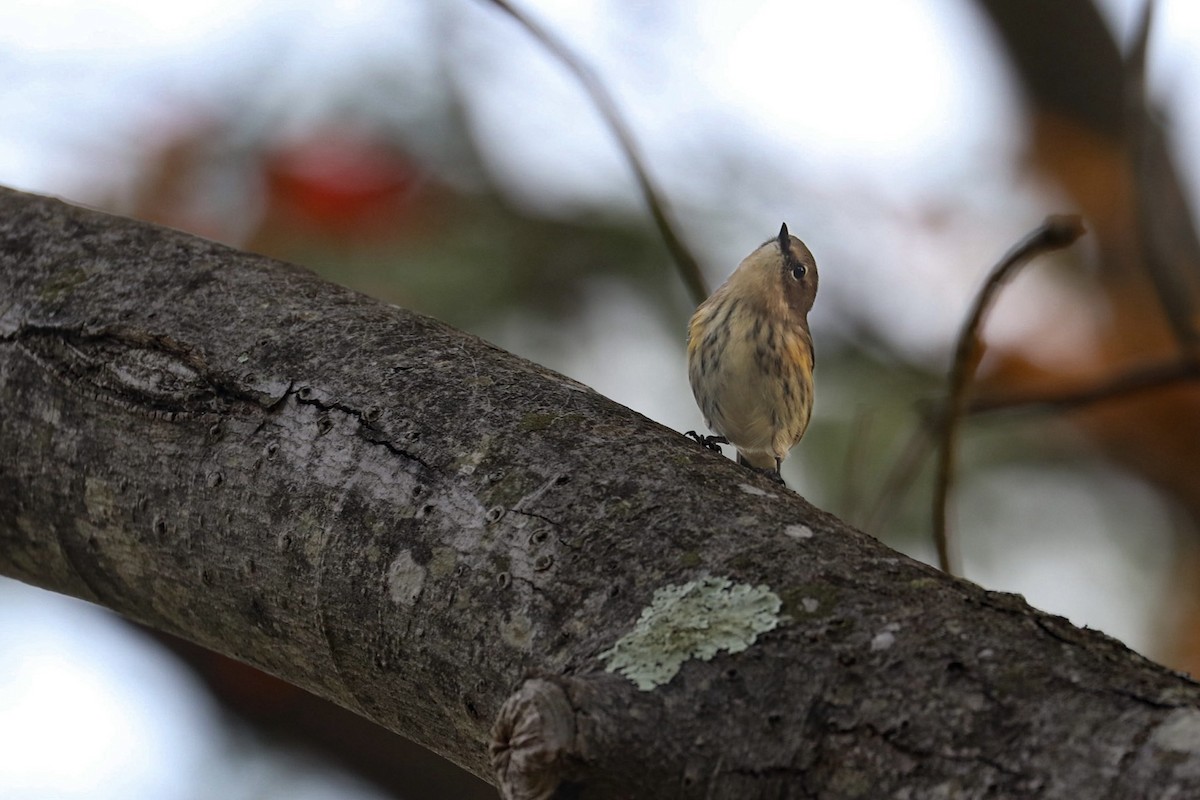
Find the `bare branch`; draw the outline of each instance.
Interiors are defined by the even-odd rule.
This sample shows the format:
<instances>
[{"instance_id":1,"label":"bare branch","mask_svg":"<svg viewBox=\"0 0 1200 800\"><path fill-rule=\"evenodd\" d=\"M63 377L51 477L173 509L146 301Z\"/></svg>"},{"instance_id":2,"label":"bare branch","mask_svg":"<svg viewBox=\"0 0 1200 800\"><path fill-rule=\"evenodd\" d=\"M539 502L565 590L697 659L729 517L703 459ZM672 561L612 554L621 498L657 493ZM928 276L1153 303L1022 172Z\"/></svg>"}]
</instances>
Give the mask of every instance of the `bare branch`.
<instances>
[{"instance_id":1,"label":"bare branch","mask_svg":"<svg viewBox=\"0 0 1200 800\"><path fill-rule=\"evenodd\" d=\"M527 14L519 10L507 0L488 0L509 15L523 27L568 69L579 81L617 140L633 171L643 196L693 302L698 305L708 297L710 292L698 262L677 233L666 209L666 203L650 177L634 136L604 84L588 66L572 52L568 46Z\"/></svg>"},{"instance_id":2,"label":"bare branch","mask_svg":"<svg viewBox=\"0 0 1200 800\"><path fill-rule=\"evenodd\" d=\"M1072 411L1107 402L1115 402L1146 392L1200 380L1200 359L1184 356L1173 360L1137 366L1091 385L1050 392L1045 391L1007 394L994 393L971 398L964 413L968 417L997 415L1007 413L1056 413ZM912 488L933 448L935 431L942 429L947 409L929 400L917 404L917 421L889 470L862 526L864 530L876 534L883 530Z\"/></svg>"},{"instance_id":3,"label":"bare branch","mask_svg":"<svg viewBox=\"0 0 1200 800\"><path fill-rule=\"evenodd\" d=\"M1145 267L1165 316L1183 352L1195 352L1200 343L1200 333L1196 327L1196 303L1200 285L1200 239L1194 226L1192 208L1170 151L1166 132L1153 111L1146 87L1146 62L1155 2L1148 0L1143 5L1133 47L1125 62L1125 110L1129 153L1135 198L1133 222Z\"/></svg>"},{"instance_id":4,"label":"bare branch","mask_svg":"<svg viewBox=\"0 0 1200 800\"><path fill-rule=\"evenodd\" d=\"M1068 246L1085 232L1081 220L1078 216L1052 216L1007 253L988 275L959 333L950 374L945 416L941 422L938 458L933 500L933 532L940 568L953 574L959 572L956 553L952 553L947 523L947 505L953 479L954 459L959 423L968 405L968 388L984 351L979 335L985 316L1001 287L1027 262L1038 255Z\"/></svg>"},{"instance_id":5,"label":"bare branch","mask_svg":"<svg viewBox=\"0 0 1200 800\"><path fill-rule=\"evenodd\" d=\"M882 532L913 486L934 446L934 426L929 416L921 415L914 426L884 479L875 501L866 516L862 529L877 536Z\"/></svg>"},{"instance_id":6,"label":"bare branch","mask_svg":"<svg viewBox=\"0 0 1200 800\"><path fill-rule=\"evenodd\" d=\"M1170 361L1138 366L1092 385L1049 393L1045 392L1018 394L993 394L977 397L968 404L967 413L972 416L988 415L1000 412L1023 411L1061 412L1075 410L1100 403L1116 401L1138 394L1200 379L1200 358L1184 356Z\"/></svg>"}]
</instances>

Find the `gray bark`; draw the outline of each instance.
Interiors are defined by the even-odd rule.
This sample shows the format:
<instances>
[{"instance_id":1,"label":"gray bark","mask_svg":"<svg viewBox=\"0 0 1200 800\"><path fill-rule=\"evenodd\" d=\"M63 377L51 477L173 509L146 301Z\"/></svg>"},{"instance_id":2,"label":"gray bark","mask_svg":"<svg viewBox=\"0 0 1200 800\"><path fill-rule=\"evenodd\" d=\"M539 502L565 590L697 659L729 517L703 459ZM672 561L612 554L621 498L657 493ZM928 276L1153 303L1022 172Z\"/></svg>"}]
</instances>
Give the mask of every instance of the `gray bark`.
<instances>
[{"instance_id":1,"label":"gray bark","mask_svg":"<svg viewBox=\"0 0 1200 800\"><path fill-rule=\"evenodd\" d=\"M574 382L432 320L326 283L301 269L156 227L0 189L0 573L90 601L263 668L416 740L498 784L511 797L879 798L978 797L1200 797L1200 687L1106 638L905 558L777 486Z\"/></svg>"}]
</instances>

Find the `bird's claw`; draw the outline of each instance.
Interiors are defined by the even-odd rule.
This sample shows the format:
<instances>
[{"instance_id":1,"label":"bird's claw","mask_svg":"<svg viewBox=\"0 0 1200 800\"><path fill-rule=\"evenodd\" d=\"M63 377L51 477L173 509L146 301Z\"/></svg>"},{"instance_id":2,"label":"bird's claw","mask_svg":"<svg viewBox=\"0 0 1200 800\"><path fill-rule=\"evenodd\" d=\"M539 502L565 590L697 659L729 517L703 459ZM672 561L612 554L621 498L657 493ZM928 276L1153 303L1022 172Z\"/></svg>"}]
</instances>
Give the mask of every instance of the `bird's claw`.
<instances>
[{"instance_id":1,"label":"bird's claw","mask_svg":"<svg viewBox=\"0 0 1200 800\"><path fill-rule=\"evenodd\" d=\"M769 469L759 470L772 480L786 487L786 483L782 477L780 471Z\"/></svg>"},{"instance_id":2,"label":"bird's claw","mask_svg":"<svg viewBox=\"0 0 1200 800\"><path fill-rule=\"evenodd\" d=\"M694 431L686 431L685 436L692 438L707 449L717 452L721 452L720 444L729 444L728 440L724 436L708 435L702 435Z\"/></svg>"}]
</instances>

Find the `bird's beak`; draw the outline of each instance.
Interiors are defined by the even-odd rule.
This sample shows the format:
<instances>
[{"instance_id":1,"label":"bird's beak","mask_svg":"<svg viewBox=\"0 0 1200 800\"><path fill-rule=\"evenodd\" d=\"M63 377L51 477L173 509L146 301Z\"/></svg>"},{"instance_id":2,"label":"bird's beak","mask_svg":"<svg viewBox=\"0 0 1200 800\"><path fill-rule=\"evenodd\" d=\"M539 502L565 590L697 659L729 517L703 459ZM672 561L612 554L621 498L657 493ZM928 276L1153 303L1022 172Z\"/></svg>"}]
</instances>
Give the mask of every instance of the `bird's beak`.
<instances>
[{"instance_id":1,"label":"bird's beak","mask_svg":"<svg viewBox=\"0 0 1200 800\"><path fill-rule=\"evenodd\" d=\"M789 233L786 223L782 223L778 236L778 240L781 250L785 251L788 249Z\"/></svg>"}]
</instances>

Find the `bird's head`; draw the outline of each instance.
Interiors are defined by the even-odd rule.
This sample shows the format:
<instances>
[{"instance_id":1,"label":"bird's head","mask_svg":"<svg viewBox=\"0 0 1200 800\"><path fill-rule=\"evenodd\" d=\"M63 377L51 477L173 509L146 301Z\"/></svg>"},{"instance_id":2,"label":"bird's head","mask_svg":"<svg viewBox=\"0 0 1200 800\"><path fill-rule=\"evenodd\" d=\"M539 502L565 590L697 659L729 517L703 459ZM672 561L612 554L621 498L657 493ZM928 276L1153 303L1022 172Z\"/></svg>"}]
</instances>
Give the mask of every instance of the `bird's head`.
<instances>
[{"instance_id":1,"label":"bird's head","mask_svg":"<svg viewBox=\"0 0 1200 800\"><path fill-rule=\"evenodd\" d=\"M813 255L802 241L789 233L785 222L777 236L765 242L741 262L729 282L741 295L756 298L767 308L785 309L803 320L813 305L818 287L818 271Z\"/></svg>"}]
</instances>

